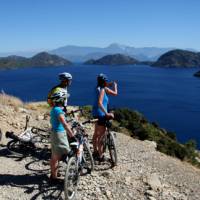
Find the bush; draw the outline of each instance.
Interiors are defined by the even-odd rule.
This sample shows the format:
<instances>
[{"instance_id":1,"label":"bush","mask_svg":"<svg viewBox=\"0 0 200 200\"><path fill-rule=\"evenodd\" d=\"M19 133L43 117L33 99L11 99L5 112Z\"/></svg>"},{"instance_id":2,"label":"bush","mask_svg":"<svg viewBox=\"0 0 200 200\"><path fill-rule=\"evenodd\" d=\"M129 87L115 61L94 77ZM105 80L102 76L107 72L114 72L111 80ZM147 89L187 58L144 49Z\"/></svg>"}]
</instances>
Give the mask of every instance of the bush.
<instances>
[{"instance_id":1,"label":"bush","mask_svg":"<svg viewBox=\"0 0 200 200\"><path fill-rule=\"evenodd\" d=\"M130 110L126 108L122 108L120 109L116 109L115 114L115 120L117 120L120 125L130 130L138 139L143 140L148 140L155 141L157 144L157 150L171 156L176 157L182 160L186 160L192 163L193 164L197 164L197 163L196 159L197 155L195 152L196 146L196 142L193 140L188 141L185 145L181 144L176 141L176 134L172 132L165 131L164 129L160 128L158 124L156 122L150 123L147 121L143 115L137 112Z\"/></svg>"},{"instance_id":2,"label":"bush","mask_svg":"<svg viewBox=\"0 0 200 200\"><path fill-rule=\"evenodd\" d=\"M92 106L88 105L84 106L81 107L81 108L83 112L83 116L87 118L92 118Z\"/></svg>"}]
</instances>

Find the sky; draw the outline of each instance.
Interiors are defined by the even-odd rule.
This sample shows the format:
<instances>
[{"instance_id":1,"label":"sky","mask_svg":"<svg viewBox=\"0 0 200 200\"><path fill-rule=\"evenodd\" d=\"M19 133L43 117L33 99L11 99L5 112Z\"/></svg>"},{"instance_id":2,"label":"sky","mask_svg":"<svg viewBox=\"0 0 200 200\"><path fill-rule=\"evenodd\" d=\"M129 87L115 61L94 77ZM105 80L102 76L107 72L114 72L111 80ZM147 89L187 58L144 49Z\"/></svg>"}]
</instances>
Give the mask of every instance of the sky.
<instances>
[{"instance_id":1,"label":"sky","mask_svg":"<svg viewBox=\"0 0 200 200\"><path fill-rule=\"evenodd\" d=\"M54 49L65 45L92 46L105 47L112 43L117 43L137 47L163 47L192 48L200 51L200 0L0 0L0 53L7 52L25 51L48 50Z\"/></svg>"}]
</instances>

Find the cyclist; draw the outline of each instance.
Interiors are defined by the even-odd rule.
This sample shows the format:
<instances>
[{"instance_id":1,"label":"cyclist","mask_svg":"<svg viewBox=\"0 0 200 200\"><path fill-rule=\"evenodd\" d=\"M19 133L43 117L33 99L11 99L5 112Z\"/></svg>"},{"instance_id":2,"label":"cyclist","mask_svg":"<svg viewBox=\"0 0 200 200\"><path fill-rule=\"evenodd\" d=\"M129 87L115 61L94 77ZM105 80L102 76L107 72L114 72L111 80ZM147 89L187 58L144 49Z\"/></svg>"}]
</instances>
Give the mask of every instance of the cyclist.
<instances>
[{"instance_id":1,"label":"cyclist","mask_svg":"<svg viewBox=\"0 0 200 200\"><path fill-rule=\"evenodd\" d=\"M95 91L95 99L93 107L93 116L94 118L98 118L98 120L95 125L94 135L93 136L93 146L94 150L93 154L94 158L100 160L98 161L102 161L104 160L102 140L106 130L106 126L105 125L107 120L114 118L114 114L108 112L108 104L109 102L108 95L111 95L116 96L118 93L117 87L117 83L115 82L109 82L107 77L106 75L101 73L97 77L97 85Z\"/></svg>"},{"instance_id":2,"label":"cyclist","mask_svg":"<svg viewBox=\"0 0 200 200\"><path fill-rule=\"evenodd\" d=\"M64 89L60 89L59 91L53 94L52 94L51 98L53 105L52 109L50 113L50 120L52 128L51 135L51 161L50 159L51 173L50 180L54 182L55 180L55 182L59 180L57 177L59 176L57 174L58 170L58 163L62 156L68 153L70 153L70 148L68 140L68 136L70 139L74 138L73 132L72 131L70 125L66 122L64 112L62 109L64 103L66 99L66 90Z\"/></svg>"},{"instance_id":3,"label":"cyclist","mask_svg":"<svg viewBox=\"0 0 200 200\"><path fill-rule=\"evenodd\" d=\"M65 108L63 109L65 113L67 109L66 110L67 104L67 98L69 97L69 93L67 91L67 87L71 85L72 79L72 75L70 73L64 72L62 73L60 73L59 76L59 80L61 81L59 85L57 85L51 89L49 93L48 92L48 97L47 101L48 103L52 108L53 104L53 101L52 103L51 97L53 94L57 92L61 89L65 89L66 91L66 99L63 106Z\"/></svg>"}]
</instances>

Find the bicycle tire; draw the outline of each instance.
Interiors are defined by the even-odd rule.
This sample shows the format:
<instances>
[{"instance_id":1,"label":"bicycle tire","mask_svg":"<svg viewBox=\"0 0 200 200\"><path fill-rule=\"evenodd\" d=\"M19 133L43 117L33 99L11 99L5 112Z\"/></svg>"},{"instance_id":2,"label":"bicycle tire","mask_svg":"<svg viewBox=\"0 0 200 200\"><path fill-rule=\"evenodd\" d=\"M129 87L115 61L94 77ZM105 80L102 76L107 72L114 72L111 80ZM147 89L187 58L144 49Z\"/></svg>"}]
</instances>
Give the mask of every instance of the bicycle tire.
<instances>
[{"instance_id":1,"label":"bicycle tire","mask_svg":"<svg viewBox=\"0 0 200 200\"><path fill-rule=\"evenodd\" d=\"M68 161L66 170L65 174L64 183L64 191L65 199L68 200L74 200L77 192L78 183L79 179L78 162L76 158L76 157L72 156ZM72 186L72 190L71 188Z\"/></svg>"},{"instance_id":2,"label":"bicycle tire","mask_svg":"<svg viewBox=\"0 0 200 200\"><path fill-rule=\"evenodd\" d=\"M86 141L83 145L83 164L84 168L85 168L90 172L92 172L94 169L94 161L91 150L89 146L89 143L87 142Z\"/></svg>"},{"instance_id":3,"label":"bicycle tire","mask_svg":"<svg viewBox=\"0 0 200 200\"><path fill-rule=\"evenodd\" d=\"M30 151L32 148L33 150L34 146L27 147L27 145L22 142L18 140L12 140L7 143L7 148L11 154L22 156L23 155L28 155L29 153L29 151L27 151L28 147Z\"/></svg>"},{"instance_id":4,"label":"bicycle tire","mask_svg":"<svg viewBox=\"0 0 200 200\"><path fill-rule=\"evenodd\" d=\"M113 134L114 133L110 132L108 134L108 148L111 160L111 162L112 166L116 166L118 161L116 147L115 139Z\"/></svg>"},{"instance_id":5,"label":"bicycle tire","mask_svg":"<svg viewBox=\"0 0 200 200\"><path fill-rule=\"evenodd\" d=\"M105 133L103 138L102 141L103 148L103 152L106 153L107 147L108 143L107 145L108 140L107 142L107 137L108 133L106 129L106 133Z\"/></svg>"}]
</instances>

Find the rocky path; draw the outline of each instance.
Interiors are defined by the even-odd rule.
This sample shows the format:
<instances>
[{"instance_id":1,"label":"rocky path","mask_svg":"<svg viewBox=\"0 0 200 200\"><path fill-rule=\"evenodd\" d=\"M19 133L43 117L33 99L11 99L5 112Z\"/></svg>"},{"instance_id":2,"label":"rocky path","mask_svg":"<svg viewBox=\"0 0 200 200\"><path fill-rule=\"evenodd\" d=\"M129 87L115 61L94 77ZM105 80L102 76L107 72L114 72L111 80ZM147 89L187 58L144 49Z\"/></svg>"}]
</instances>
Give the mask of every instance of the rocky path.
<instances>
[{"instance_id":1,"label":"rocky path","mask_svg":"<svg viewBox=\"0 0 200 200\"><path fill-rule=\"evenodd\" d=\"M191 165L160 153L155 150L155 144L153 142L136 140L122 134L118 133L116 138L119 164L115 168L111 169L108 162L101 165L96 165L94 171L91 175L81 176L78 191L77 199L90 200L100 200L109 199L124 200L128 199L133 200L200 200L200 171ZM54 199L64 199L63 189L63 185L50 185L48 180L49 172L49 166L48 161L43 158L39 152L35 152L30 155L14 156L8 151L5 145L7 141L3 135L3 141L0 147L0 200L19 200ZM1 109L0 105L0 117L2 132L13 128L17 130L21 129L23 125L24 119L27 113L30 114L28 110L22 110L14 111L11 109L5 112L5 107ZM36 112L31 111L32 119L35 125L40 126L48 123L48 119L44 119ZM90 133L94 131L89 127Z\"/></svg>"},{"instance_id":2,"label":"rocky path","mask_svg":"<svg viewBox=\"0 0 200 200\"><path fill-rule=\"evenodd\" d=\"M180 200L195 200L200 199L200 171L186 163L183 163L176 159L163 155L155 150L155 144L147 141L143 142L139 141L118 133L117 136L117 144L119 160L118 166L112 169L110 168L109 164L105 162L104 164L95 166L95 171L90 175L82 176L80 180L77 199L103 199L133 199L137 200L148 199L152 200L156 199L165 200L171 200L175 199ZM1 161L0 164L0 195L1 199L54 199L62 199L64 198L62 185L50 185L48 181L49 171L48 161L40 160L41 159L38 155L23 157L10 155L6 148L2 146L0 150Z\"/></svg>"}]
</instances>

